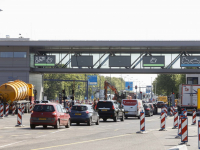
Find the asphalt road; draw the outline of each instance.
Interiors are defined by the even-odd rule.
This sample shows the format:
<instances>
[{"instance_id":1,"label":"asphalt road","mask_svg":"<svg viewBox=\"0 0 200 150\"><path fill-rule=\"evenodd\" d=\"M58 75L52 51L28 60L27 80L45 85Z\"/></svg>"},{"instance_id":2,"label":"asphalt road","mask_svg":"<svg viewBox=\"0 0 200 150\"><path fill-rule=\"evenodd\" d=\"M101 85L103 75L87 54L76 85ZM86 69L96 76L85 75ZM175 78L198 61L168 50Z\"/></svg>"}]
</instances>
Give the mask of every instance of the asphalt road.
<instances>
[{"instance_id":1,"label":"asphalt road","mask_svg":"<svg viewBox=\"0 0 200 150\"><path fill-rule=\"evenodd\" d=\"M17 123L17 116L9 116L8 118L0 119L0 149L13 150L13 149L18 150L37 150L46 149L53 150L57 149L82 150L109 150L113 149L120 150L124 149L129 150L129 149L140 150L164 150L176 146L181 143L181 139L174 139L177 135L178 129L172 129L173 125L173 117L168 117L166 120L166 125L167 131L159 131L160 127L160 115L155 115L152 117L146 117L146 134L141 134L137 133L140 129L140 123L139 119L135 118L129 118L122 122L119 119L118 122L113 122L113 120L109 120L106 122L100 121L100 125L96 125L88 126L85 124L81 124L77 127L75 123L69 128L62 127L59 129L53 129L51 126L44 130L42 126L36 127L36 129L30 129L29 124L30 114L24 114L22 120L24 127L14 127ZM188 131L189 136L188 144L191 146L187 146L188 150L198 149L197 125L191 125L192 121L192 116L188 116ZM198 116L197 120L200 118Z\"/></svg>"}]
</instances>

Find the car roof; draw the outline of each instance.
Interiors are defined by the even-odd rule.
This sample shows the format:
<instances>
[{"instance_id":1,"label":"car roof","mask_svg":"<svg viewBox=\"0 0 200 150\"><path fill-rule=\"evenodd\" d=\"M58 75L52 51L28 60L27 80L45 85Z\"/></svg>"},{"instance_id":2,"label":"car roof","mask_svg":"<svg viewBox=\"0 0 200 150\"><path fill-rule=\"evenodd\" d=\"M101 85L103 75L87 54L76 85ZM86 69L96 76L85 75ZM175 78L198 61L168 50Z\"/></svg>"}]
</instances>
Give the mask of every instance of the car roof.
<instances>
[{"instance_id":1,"label":"car roof","mask_svg":"<svg viewBox=\"0 0 200 150\"><path fill-rule=\"evenodd\" d=\"M39 105L58 105L58 103L39 103L34 106ZM61 105L60 103L59 105Z\"/></svg>"},{"instance_id":2,"label":"car roof","mask_svg":"<svg viewBox=\"0 0 200 150\"><path fill-rule=\"evenodd\" d=\"M99 102L106 102L104 101L109 102L116 102L116 100L99 100Z\"/></svg>"},{"instance_id":3,"label":"car roof","mask_svg":"<svg viewBox=\"0 0 200 150\"><path fill-rule=\"evenodd\" d=\"M76 104L74 105L72 106L90 106L92 105L82 104Z\"/></svg>"}]
</instances>

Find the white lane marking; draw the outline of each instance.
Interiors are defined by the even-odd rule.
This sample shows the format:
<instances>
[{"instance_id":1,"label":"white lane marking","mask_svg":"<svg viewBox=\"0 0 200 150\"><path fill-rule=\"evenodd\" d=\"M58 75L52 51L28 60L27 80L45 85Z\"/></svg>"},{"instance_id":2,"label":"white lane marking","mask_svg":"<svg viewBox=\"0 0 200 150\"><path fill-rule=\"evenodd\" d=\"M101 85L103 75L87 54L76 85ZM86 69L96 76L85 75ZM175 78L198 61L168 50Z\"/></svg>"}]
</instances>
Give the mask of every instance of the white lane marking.
<instances>
[{"instance_id":1,"label":"white lane marking","mask_svg":"<svg viewBox=\"0 0 200 150\"><path fill-rule=\"evenodd\" d=\"M11 143L6 145L0 146L0 148L2 148L12 145L16 144L27 141L25 140L17 142L14 143Z\"/></svg>"}]
</instances>

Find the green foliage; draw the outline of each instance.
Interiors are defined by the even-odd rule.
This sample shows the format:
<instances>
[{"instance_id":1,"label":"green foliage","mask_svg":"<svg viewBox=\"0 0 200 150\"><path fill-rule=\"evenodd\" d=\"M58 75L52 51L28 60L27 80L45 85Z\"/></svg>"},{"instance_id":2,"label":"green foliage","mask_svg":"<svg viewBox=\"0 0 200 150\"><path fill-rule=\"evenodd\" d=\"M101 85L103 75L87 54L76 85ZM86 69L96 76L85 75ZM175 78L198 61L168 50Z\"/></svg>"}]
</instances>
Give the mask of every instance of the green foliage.
<instances>
[{"instance_id":1,"label":"green foliage","mask_svg":"<svg viewBox=\"0 0 200 150\"><path fill-rule=\"evenodd\" d=\"M56 99L63 89L65 89L66 93L66 95L72 95L72 91L74 88L75 92L75 99L84 99L84 98L86 95L86 82L77 82L77 80L87 80L87 76L90 75L95 75L93 74L44 74L44 79L54 79L69 80L73 80L71 81L44 81L44 95L48 97L49 100ZM116 87L118 91L126 89L125 88L125 81L121 78L111 77L111 78L108 76L104 77L104 76L97 75L98 85L94 86L93 87L97 87L99 89L104 89L104 81L106 80ZM94 95L94 93L92 93L92 87L93 86L89 86L88 92L88 96L91 97L91 95ZM113 93L112 90L111 93Z\"/></svg>"},{"instance_id":2,"label":"green foliage","mask_svg":"<svg viewBox=\"0 0 200 150\"><path fill-rule=\"evenodd\" d=\"M172 93L172 89L175 94L178 93L178 89L180 84L185 84L186 80L186 75L184 74L160 74L160 76L159 74L155 80L154 80L153 84L153 88L154 90L156 85L156 94L159 95L164 95L166 96L171 94Z\"/></svg>"}]
</instances>

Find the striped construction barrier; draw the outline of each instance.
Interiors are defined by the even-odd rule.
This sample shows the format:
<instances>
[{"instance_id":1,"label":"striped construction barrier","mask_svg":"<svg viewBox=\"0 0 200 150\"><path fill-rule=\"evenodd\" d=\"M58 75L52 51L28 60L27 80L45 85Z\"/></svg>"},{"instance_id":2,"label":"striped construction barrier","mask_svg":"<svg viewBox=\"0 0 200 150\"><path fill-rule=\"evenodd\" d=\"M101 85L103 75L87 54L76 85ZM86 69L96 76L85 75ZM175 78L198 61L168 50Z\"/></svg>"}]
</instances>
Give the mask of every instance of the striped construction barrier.
<instances>
[{"instance_id":1,"label":"striped construction barrier","mask_svg":"<svg viewBox=\"0 0 200 150\"><path fill-rule=\"evenodd\" d=\"M175 111L174 114L174 121L173 128L171 129L176 129L178 126L178 111Z\"/></svg>"},{"instance_id":2,"label":"striped construction barrier","mask_svg":"<svg viewBox=\"0 0 200 150\"><path fill-rule=\"evenodd\" d=\"M194 108L192 118L192 125L195 125L196 123L196 110Z\"/></svg>"},{"instance_id":3,"label":"striped construction barrier","mask_svg":"<svg viewBox=\"0 0 200 150\"><path fill-rule=\"evenodd\" d=\"M170 116L173 116L173 107L170 107Z\"/></svg>"},{"instance_id":4,"label":"striped construction barrier","mask_svg":"<svg viewBox=\"0 0 200 150\"><path fill-rule=\"evenodd\" d=\"M6 104L5 117L8 117L9 109L9 104Z\"/></svg>"},{"instance_id":5,"label":"striped construction barrier","mask_svg":"<svg viewBox=\"0 0 200 150\"><path fill-rule=\"evenodd\" d=\"M175 112L175 106L172 106L173 112L173 116Z\"/></svg>"},{"instance_id":6,"label":"striped construction barrier","mask_svg":"<svg viewBox=\"0 0 200 150\"><path fill-rule=\"evenodd\" d=\"M29 112L32 112L33 110L33 103L30 103L29 110Z\"/></svg>"},{"instance_id":7,"label":"striped construction barrier","mask_svg":"<svg viewBox=\"0 0 200 150\"><path fill-rule=\"evenodd\" d=\"M18 108L17 122L17 125L15 126L22 126L22 108Z\"/></svg>"},{"instance_id":8,"label":"striped construction barrier","mask_svg":"<svg viewBox=\"0 0 200 150\"><path fill-rule=\"evenodd\" d=\"M200 149L200 120L198 120L198 149Z\"/></svg>"},{"instance_id":9,"label":"striped construction barrier","mask_svg":"<svg viewBox=\"0 0 200 150\"><path fill-rule=\"evenodd\" d=\"M25 108L24 104L22 103L21 105L22 109L21 107L22 111L22 116L24 114Z\"/></svg>"},{"instance_id":10,"label":"striped construction barrier","mask_svg":"<svg viewBox=\"0 0 200 150\"><path fill-rule=\"evenodd\" d=\"M165 113L165 117L167 117L168 113L167 107L165 105L164 109Z\"/></svg>"},{"instance_id":11,"label":"striped construction barrier","mask_svg":"<svg viewBox=\"0 0 200 150\"><path fill-rule=\"evenodd\" d=\"M165 111L162 111L161 114L161 125L160 123L161 128L160 131L164 131L166 127L166 122L165 115L166 115Z\"/></svg>"},{"instance_id":12,"label":"striped construction barrier","mask_svg":"<svg viewBox=\"0 0 200 150\"><path fill-rule=\"evenodd\" d=\"M188 142L188 118L184 116L184 117L181 118L181 142L185 143Z\"/></svg>"},{"instance_id":13,"label":"striped construction barrier","mask_svg":"<svg viewBox=\"0 0 200 150\"><path fill-rule=\"evenodd\" d=\"M3 102L0 106L0 118L3 119L4 117L4 106Z\"/></svg>"},{"instance_id":14,"label":"striped construction barrier","mask_svg":"<svg viewBox=\"0 0 200 150\"><path fill-rule=\"evenodd\" d=\"M16 106L14 104L12 107L12 114L14 117L16 110Z\"/></svg>"},{"instance_id":15,"label":"striped construction barrier","mask_svg":"<svg viewBox=\"0 0 200 150\"><path fill-rule=\"evenodd\" d=\"M144 132L145 130L145 112L143 112L143 109L140 113L140 132Z\"/></svg>"},{"instance_id":16,"label":"striped construction barrier","mask_svg":"<svg viewBox=\"0 0 200 150\"><path fill-rule=\"evenodd\" d=\"M178 136L177 134L176 138L181 138L181 118L185 117L183 116L185 115L181 114L180 113L179 118L178 131Z\"/></svg>"},{"instance_id":17,"label":"striped construction barrier","mask_svg":"<svg viewBox=\"0 0 200 150\"><path fill-rule=\"evenodd\" d=\"M183 116L184 114L186 118L187 116L187 110L185 110L187 109L183 110Z\"/></svg>"}]
</instances>

